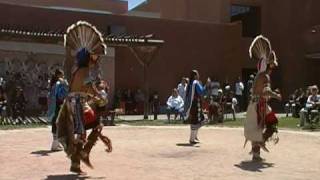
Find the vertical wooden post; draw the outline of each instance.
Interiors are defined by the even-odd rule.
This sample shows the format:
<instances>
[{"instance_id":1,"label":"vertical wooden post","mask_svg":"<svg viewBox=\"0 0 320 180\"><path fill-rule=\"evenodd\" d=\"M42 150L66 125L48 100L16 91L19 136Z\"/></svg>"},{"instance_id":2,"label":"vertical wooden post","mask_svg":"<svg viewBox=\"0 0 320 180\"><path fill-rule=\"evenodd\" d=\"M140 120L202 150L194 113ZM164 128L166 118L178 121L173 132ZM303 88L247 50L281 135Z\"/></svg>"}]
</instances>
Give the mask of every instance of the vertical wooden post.
<instances>
[{"instance_id":1,"label":"vertical wooden post","mask_svg":"<svg viewBox=\"0 0 320 180\"><path fill-rule=\"evenodd\" d=\"M144 90L144 94L145 98L144 103L144 119L148 119L150 105L149 102L149 89L148 72L148 68L152 61L159 48L157 47L147 47L149 48L144 47L143 49L141 48L136 48L130 47L130 49L137 59L139 63L143 66L143 74ZM140 53L136 52L139 51ZM142 56L141 54L142 51Z\"/></svg>"},{"instance_id":2,"label":"vertical wooden post","mask_svg":"<svg viewBox=\"0 0 320 180\"><path fill-rule=\"evenodd\" d=\"M148 79L148 68L146 64L145 63L143 67L144 69L144 93L145 91L144 95L145 93L144 108L144 119L148 119L149 111L149 83L147 77Z\"/></svg>"}]
</instances>

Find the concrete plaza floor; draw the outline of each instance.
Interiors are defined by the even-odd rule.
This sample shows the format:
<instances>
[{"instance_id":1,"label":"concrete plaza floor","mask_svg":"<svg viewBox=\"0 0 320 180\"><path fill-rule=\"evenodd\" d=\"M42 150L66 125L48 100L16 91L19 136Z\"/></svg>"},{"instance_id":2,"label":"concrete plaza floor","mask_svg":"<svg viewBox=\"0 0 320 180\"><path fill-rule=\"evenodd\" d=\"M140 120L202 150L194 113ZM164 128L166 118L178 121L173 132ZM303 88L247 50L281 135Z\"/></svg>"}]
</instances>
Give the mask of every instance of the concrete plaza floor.
<instances>
[{"instance_id":1,"label":"concrete plaza floor","mask_svg":"<svg viewBox=\"0 0 320 180\"><path fill-rule=\"evenodd\" d=\"M320 133L314 132L280 131L280 141L278 145L268 144L271 153L261 153L266 158L266 162L258 163L250 162L250 144L243 150L243 128L227 128L205 127L200 130L199 136L201 143L192 147L188 143L189 126L169 127L135 127L122 125L113 127L104 127L104 133L112 139L114 151L108 155L104 150L105 146L99 141L92 151L91 160L95 168L90 169L82 165L83 170L88 171L88 176L79 176L69 172L69 161L63 152L53 152L49 150L51 139L50 128L11 130L0 130L0 160L1 164L0 175L0 180L35 180L42 179L53 180L76 179L145 180L210 180L214 179L229 180L248 179L303 180L311 180L318 179L320 174Z\"/></svg>"}]
</instances>

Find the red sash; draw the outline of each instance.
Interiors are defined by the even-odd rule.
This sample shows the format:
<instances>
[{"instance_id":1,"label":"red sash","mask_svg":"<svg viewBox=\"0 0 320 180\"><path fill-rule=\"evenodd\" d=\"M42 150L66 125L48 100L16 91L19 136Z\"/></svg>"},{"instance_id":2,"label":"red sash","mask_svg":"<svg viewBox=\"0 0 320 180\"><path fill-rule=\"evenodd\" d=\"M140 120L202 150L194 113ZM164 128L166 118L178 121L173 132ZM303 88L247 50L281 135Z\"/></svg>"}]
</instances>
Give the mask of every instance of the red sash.
<instances>
[{"instance_id":1,"label":"red sash","mask_svg":"<svg viewBox=\"0 0 320 180\"><path fill-rule=\"evenodd\" d=\"M263 128L265 124L268 125L273 125L278 123L278 121L277 117L276 117L274 112L269 112L271 113L266 114L267 107L267 103L265 98L261 98L260 97L259 102L257 105L257 118L258 116L257 122L260 127Z\"/></svg>"}]
</instances>

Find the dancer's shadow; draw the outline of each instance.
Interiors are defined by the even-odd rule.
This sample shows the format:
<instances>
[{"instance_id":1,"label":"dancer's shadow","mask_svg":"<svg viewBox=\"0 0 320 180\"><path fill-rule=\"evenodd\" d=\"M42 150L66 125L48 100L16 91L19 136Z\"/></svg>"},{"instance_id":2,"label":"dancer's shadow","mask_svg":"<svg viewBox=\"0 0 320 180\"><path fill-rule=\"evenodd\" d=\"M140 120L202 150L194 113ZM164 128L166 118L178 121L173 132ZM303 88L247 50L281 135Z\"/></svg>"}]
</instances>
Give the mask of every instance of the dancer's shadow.
<instances>
[{"instance_id":1,"label":"dancer's shadow","mask_svg":"<svg viewBox=\"0 0 320 180\"><path fill-rule=\"evenodd\" d=\"M91 180L98 179L107 179L104 177L93 177L80 175L74 174L67 174L63 175L48 175L46 179L43 180L82 180L93 179Z\"/></svg>"},{"instance_id":2,"label":"dancer's shadow","mask_svg":"<svg viewBox=\"0 0 320 180\"><path fill-rule=\"evenodd\" d=\"M42 156L48 156L52 153L61 152L59 151L44 150L37 150L39 151L34 151L29 154L32 154Z\"/></svg>"},{"instance_id":3,"label":"dancer's shadow","mask_svg":"<svg viewBox=\"0 0 320 180\"><path fill-rule=\"evenodd\" d=\"M201 146L199 144L195 144L185 143L177 143L176 146L185 147L193 147L198 148Z\"/></svg>"},{"instance_id":4,"label":"dancer's shadow","mask_svg":"<svg viewBox=\"0 0 320 180\"><path fill-rule=\"evenodd\" d=\"M274 163L261 162L253 161L243 161L239 164L238 164L233 165L243 170L248 171L258 172L262 172L262 168L263 169L274 167Z\"/></svg>"}]
</instances>

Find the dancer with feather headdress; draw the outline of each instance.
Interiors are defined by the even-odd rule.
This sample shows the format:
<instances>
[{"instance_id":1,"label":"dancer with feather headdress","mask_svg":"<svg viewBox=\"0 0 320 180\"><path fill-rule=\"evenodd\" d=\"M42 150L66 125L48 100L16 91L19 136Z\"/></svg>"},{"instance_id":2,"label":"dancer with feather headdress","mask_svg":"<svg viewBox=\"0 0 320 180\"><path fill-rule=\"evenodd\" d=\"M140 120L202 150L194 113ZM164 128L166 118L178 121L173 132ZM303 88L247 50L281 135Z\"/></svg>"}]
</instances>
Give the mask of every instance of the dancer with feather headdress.
<instances>
[{"instance_id":1,"label":"dancer with feather headdress","mask_svg":"<svg viewBox=\"0 0 320 180\"><path fill-rule=\"evenodd\" d=\"M66 75L70 82L70 88L69 93L62 106L57 119L57 130L58 138L71 161L70 171L78 173L83 173L80 167L80 161L84 162L88 167L92 168L89 158L90 151L98 139L99 138L107 147L106 151L111 153L112 149L111 140L102 134L102 126L97 117L94 107L95 102L99 100L98 91L96 85L99 84L101 74L99 66L99 57L106 54L106 46L100 32L95 27L88 23L83 21L79 21L68 28L65 37L65 45L67 53L67 57L65 63L64 63ZM87 136L85 130L92 129L91 133Z\"/></svg>"},{"instance_id":2,"label":"dancer with feather headdress","mask_svg":"<svg viewBox=\"0 0 320 180\"><path fill-rule=\"evenodd\" d=\"M274 112L272 112L271 107L267 104L269 99L273 98L281 100L281 96L278 91L272 91L270 81L270 76L274 68L278 66L277 59L274 51L272 50L270 42L266 37L260 35L255 38L250 47L249 52L250 58L254 60L258 61L257 67L258 71L257 75L254 81L252 88L252 96L249 104L247 110L247 116L244 123L244 135L246 139L245 145L250 140L252 144L252 150L251 152L253 156L252 160L257 161L263 160L260 155L260 148L268 152L269 152L264 143L269 140L273 135L276 135L277 131L277 125L278 121L276 117ZM273 138L276 144L279 140L279 138L277 136Z\"/></svg>"}]
</instances>

